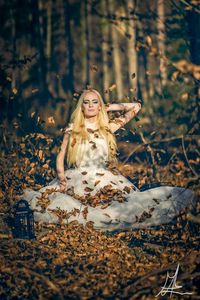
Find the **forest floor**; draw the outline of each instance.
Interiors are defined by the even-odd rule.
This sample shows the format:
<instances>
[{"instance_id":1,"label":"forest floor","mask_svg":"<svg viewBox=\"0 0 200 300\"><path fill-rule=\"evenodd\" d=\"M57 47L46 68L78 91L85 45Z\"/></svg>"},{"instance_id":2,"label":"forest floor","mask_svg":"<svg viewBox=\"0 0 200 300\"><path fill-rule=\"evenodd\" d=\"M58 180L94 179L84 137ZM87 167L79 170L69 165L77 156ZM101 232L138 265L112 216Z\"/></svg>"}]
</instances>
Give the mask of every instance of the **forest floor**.
<instances>
[{"instance_id":1,"label":"forest floor","mask_svg":"<svg viewBox=\"0 0 200 300\"><path fill-rule=\"evenodd\" d=\"M12 139L12 146L9 141L5 139L5 150L7 144L7 150L0 156L0 212L1 216L0 233L0 299L121 299L169 299L171 292L162 290L167 277L177 275L174 279L168 279L166 287L176 284L176 289L173 290L172 299L200 299L200 254L199 250L200 206L199 201L193 210L185 209L179 212L173 223L146 229L136 229L111 232L107 231L95 230L92 222L87 222L85 226L75 221L70 222L66 225L62 224L44 224L36 223L36 240L30 240L14 239L8 226L4 221L4 216L8 215L11 207L17 200L23 189L27 187L38 189L55 177L55 156L58 149L53 140L41 134L33 134L20 138ZM199 198L199 185L196 167L199 163L199 158L194 153L195 143L192 147L188 144L184 154L178 146L169 145L171 156L167 163L155 159L157 150L150 148L144 160L142 153L137 153L137 160L119 163L118 167L122 174L132 179L139 188L148 188L160 182L166 185L188 187L194 190ZM122 156L126 157L135 146L120 142L120 149Z\"/></svg>"}]
</instances>

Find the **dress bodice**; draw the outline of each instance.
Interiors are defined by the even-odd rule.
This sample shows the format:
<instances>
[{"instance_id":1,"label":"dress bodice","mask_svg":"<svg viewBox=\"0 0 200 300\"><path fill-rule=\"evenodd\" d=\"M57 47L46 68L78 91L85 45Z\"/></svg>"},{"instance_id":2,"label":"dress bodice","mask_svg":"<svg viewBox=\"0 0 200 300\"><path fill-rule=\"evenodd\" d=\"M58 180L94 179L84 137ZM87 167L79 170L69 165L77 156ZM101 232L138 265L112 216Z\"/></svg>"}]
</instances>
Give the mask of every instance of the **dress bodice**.
<instances>
[{"instance_id":1,"label":"dress bodice","mask_svg":"<svg viewBox=\"0 0 200 300\"><path fill-rule=\"evenodd\" d=\"M79 164L79 168L86 167L92 167L92 166L101 168L106 166L106 162L108 159L108 150L107 143L104 137L100 135L99 131L98 130L98 125L95 123L85 123L87 130L88 128L89 136L89 140L86 140L79 144L77 152L77 156L80 163Z\"/></svg>"}]
</instances>

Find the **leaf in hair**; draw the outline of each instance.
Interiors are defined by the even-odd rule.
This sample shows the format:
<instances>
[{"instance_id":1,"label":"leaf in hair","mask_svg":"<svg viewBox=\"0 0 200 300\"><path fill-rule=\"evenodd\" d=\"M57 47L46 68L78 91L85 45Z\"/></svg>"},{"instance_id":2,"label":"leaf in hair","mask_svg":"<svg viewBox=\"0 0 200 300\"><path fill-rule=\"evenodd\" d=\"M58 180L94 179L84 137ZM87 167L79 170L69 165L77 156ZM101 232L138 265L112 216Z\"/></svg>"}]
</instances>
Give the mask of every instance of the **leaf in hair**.
<instances>
[{"instance_id":1,"label":"leaf in hair","mask_svg":"<svg viewBox=\"0 0 200 300\"><path fill-rule=\"evenodd\" d=\"M75 147L74 146L76 143L76 138L73 138L72 142L71 147Z\"/></svg>"}]
</instances>

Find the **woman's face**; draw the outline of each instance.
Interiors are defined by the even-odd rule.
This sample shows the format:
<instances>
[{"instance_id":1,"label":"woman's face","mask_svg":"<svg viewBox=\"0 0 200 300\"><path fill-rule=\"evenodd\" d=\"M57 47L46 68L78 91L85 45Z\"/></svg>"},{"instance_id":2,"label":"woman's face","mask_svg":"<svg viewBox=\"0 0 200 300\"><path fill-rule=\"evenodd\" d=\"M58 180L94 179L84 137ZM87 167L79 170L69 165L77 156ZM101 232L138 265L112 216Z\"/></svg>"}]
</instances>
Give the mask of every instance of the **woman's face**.
<instances>
[{"instance_id":1,"label":"woman's face","mask_svg":"<svg viewBox=\"0 0 200 300\"><path fill-rule=\"evenodd\" d=\"M82 110L85 117L92 117L98 115L99 112L101 108L101 104L99 99L95 92L89 92L85 94L82 105Z\"/></svg>"}]
</instances>

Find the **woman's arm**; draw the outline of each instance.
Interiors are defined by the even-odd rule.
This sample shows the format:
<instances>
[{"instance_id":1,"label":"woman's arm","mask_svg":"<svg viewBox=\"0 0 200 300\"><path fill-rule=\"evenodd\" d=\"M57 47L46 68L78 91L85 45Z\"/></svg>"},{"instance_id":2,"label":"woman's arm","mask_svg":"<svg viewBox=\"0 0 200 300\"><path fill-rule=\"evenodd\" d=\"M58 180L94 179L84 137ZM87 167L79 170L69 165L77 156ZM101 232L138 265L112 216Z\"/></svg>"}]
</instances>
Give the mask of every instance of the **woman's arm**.
<instances>
[{"instance_id":1,"label":"woman's arm","mask_svg":"<svg viewBox=\"0 0 200 300\"><path fill-rule=\"evenodd\" d=\"M121 103L109 104L107 107L107 112L110 111L125 111L125 112L124 116L120 116L120 117L115 119L110 122L110 128L113 133L123 126L136 116L141 108L141 103L139 102L134 102L130 103Z\"/></svg>"},{"instance_id":2,"label":"woman's arm","mask_svg":"<svg viewBox=\"0 0 200 300\"><path fill-rule=\"evenodd\" d=\"M68 143L69 139L69 130L65 130L65 134L64 135L63 140L59 154L57 155L56 162L56 168L59 181L60 185L61 192L62 191L64 191L66 187L66 179L64 173L64 160Z\"/></svg>"}]
</instances>

